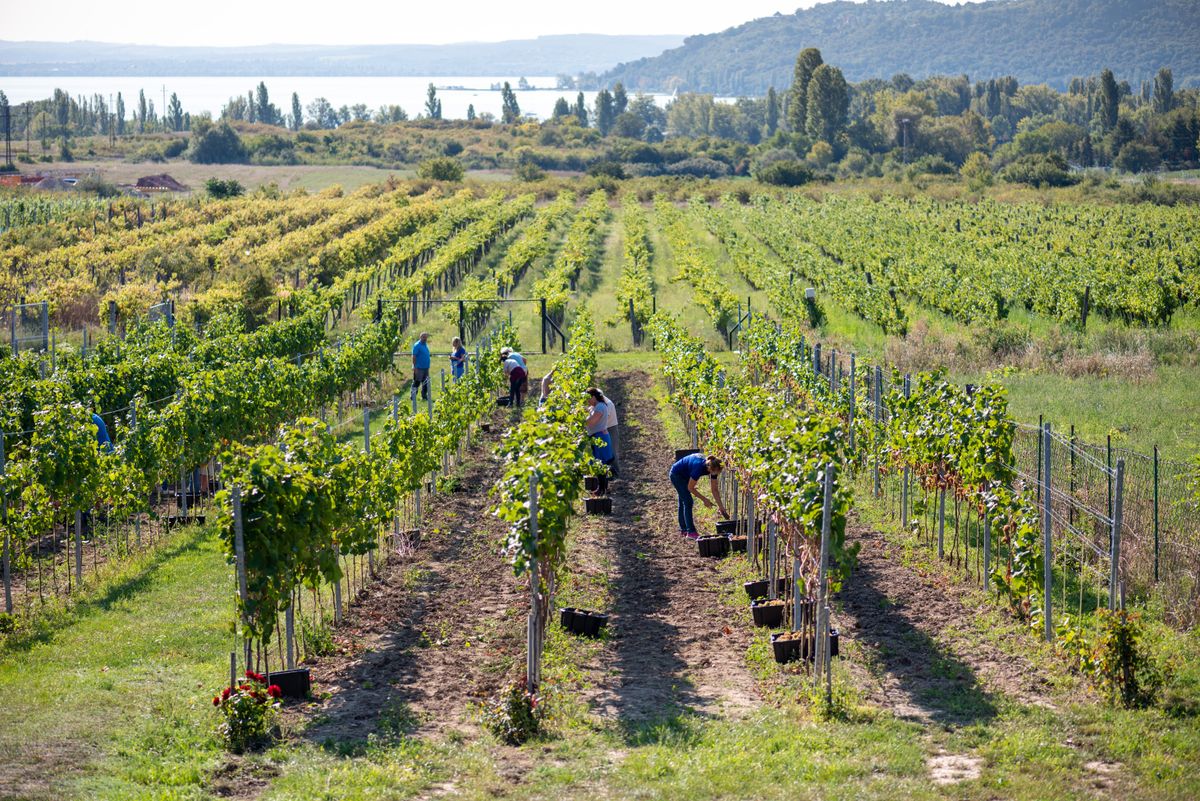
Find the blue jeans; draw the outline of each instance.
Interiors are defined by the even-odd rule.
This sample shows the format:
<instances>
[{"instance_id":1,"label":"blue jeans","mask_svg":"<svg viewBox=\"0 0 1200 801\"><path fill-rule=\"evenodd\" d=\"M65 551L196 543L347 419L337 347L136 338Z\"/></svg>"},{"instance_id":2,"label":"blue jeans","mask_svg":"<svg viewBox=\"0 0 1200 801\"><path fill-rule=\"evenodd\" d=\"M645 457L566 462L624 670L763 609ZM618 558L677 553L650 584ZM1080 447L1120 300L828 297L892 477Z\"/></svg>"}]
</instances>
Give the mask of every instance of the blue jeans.
<instances>
[{"instance_id":1,"label":"blue jeans","mask_svg":"<svg viewBox=\"0 0 1200 801\"><path fill-rule=\"evenodd\" d=\"M685 475L680 476L671 476L671 481L678 495L678 518L680 531L696 533L693 517L693 509L694 499L689 489L689 478Z\"/></svg>"}]
</instances>

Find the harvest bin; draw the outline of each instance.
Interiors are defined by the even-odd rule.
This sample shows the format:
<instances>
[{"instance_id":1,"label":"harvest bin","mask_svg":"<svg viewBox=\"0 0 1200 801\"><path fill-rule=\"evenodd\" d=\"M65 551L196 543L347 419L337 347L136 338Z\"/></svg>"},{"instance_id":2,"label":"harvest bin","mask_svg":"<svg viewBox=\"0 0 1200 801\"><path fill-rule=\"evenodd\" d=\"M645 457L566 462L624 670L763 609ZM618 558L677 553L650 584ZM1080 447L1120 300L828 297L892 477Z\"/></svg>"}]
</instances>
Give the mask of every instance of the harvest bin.
<instances>
[{"instance_id":1,"label":"harvest bin","mask_svg":"<svg viewBox=\"0 0 1200 801\"><path fill-rule=\"evenodd\" d=\"M585 498L585 510L587 514L600 515L610 515L612 512L612 499L608 497L603 497L599 498Z\"/></svg>"},{"instance_id":2,"label":"harvest bin","mask_svg":"<svg viewBox=\"0 0 1200 801\"><path fill-rule=\"evenodd\" d=\"M675 462L687 456L703 452L700 449L692 448L688 448L684 449L675 449Z\"/></svg>"},{"instance_id":3,"label":"harvest bin","mask_svg":"<svg viewBox=\"0 0 1200 801\"><path fill-rule=\"evenodd\" d=\"M560 608L560 624L563 629L569 631L574 631L574 620L576 612L575 608L568 607L566 608Z\"/></svg>"},{"instance_id":4,"label":"harvest bin","mask_svg":"<svg viewBox=\"0 0 1200 801\"><path fill-rule=\"evenodd\" d=\"M268 674L268 684L278 685L284 697L293 698L307 698L311 690L311 675L308 667L295 669L272 672Z\"/></svg>"},{"instance_id":5,"label":"harvest bin","mask_svg":"<svg viewBox=\"0 0 1200 801\"><path fill-rule=\"evenodd\" d=\"M754 601L751 605L752 616L755 626L774 628L782 625L785 606L783 600L773 601Z\"/></svg>"},{"instance_id":6,"label":"harvest bin","mask_svg":"<svg viewBox=\"0 0 1200 801\"><path fill-rule=\"evenodd\" d=\"M743 586L747 594L752 600L764 598L768 595L769 583L766 579L745 582ZM777 594L786 593L788 586L789 579L786 577L781 577L777 579Z\"/></svg>"},{"instance_id":7,"label":"harvest bin","mask_svg":"<svg viewBox=\"0 0 1200 801\"><path fill-rule=\"evenodd\" d=\"M609 618L607 614L580 609L571 609L565 608L560 611L560 620L564 621L563 625L569 632L583 636L592 637L598 637L602 631L606 628Z\"/></svg>"},{"instance_id":8,"label":"harvest bin","mask_svg":"<svg viewBox=\"0 0 1200 801\"><path fill-rule=\"evenodd\" d=\"M705 536L697 539L699 555L703 557L720 557L725 555L728 551L730 546L729 539L724 536Z\"/></svg>"},{"instance_id":9,"label":"harvest bin","mask_svg":"<svg viewBox=\"0 0 1200 801\"><path fill-rule=\"evenodd\" d=\"M804 636L797 632L779 632L771 635L770 640L772 647L775 661L780 664L801 659L812 661L815 657L815 648L814 637L810 635ZM830 629L830 654L835 657L839 655L839 633L837 629Z\"/></svg>"},{"instance_id":10,"label":"harvest bin","mask_svg":"<svg viewBox=\"0 0 1200 801\"><path fill-rule=\"evenodd\" d=\"M742 553L747 552L747 538L744 536L739 536L729 535L730 550L735 553Z\"/></svg>"}]
</instances>

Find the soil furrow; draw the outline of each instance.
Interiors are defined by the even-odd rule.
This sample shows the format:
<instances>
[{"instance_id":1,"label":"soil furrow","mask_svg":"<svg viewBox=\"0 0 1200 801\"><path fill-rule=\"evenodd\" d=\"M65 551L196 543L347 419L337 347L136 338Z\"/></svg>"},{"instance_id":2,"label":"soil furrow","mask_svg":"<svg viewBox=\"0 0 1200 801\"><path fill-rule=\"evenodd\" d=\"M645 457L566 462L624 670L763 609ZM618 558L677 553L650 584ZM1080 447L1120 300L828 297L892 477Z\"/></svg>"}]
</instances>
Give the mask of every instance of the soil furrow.
<instances>
[{"instance_id":1,"label":"soil furrow","mask_svg":"<svg viewBox=\"0 0 1200 801\"><path fill-rule=\"evenodd\" d=\"M651 377L641 371L605 375L602 388L617 403L621 418L621 478L613 484L613 516L584 522L575 559L611 560L614 606L611 610L612 639L597 673L597 687L590 701L600 714L629 726L687 711L707 715L737 715L759 703L743 658L750 639L746 633L728 625L714 588L719 576L716 564L698 556L696 544L678 535L675 492L667 478L674 454L658 415Z\"/></svg>"}]
</instances>

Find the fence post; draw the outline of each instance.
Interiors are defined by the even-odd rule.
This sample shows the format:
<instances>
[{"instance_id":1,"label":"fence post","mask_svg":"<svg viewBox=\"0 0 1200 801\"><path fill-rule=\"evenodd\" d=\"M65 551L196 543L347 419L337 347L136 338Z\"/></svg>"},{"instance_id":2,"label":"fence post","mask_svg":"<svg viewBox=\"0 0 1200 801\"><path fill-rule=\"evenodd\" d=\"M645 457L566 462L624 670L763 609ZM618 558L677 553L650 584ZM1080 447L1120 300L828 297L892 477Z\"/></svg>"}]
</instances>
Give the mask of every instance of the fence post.
<instances>
[{"instance_id":1,"label":"fence post","mask_svg":"<svg viewBox=\"0 0 1200 801\"><path fill-rule=\"evenodd\" d=\"M984 534L983 580L985 588L990 586L991 529L990 528L990 517L985 509L983 522L984 528Z\"/></svg>"},{"instance_id":2,"label":"fence post","mask_svg":"<svg viewBox=\"0 0 1200 801\"><path fill-rule=\"evenodd\" d=\"M1045 443L1043 434L1044 430L1044 419L1043 415L1039 414L1038 427L1036 468L1037 472L1036 491L1038 504L1040 505L1042 501L1043 471L1043 451Z\"/></svg>"},{"instance_id":3,"label":"fence post","mask_svg":"<svg viewBox=\"0 0 1200 801\"><path fill-rule=\"evenodd\" d=\"M1155 445L1153 451L1153 523L1154 545L1154 579L1157 584L1159 580L1160 552L1159 534L1160 530L1159 505L1159 489L1160 467L1158 446Z\"/></svg>"},{"instance_id":4,"label":"fence post","mask_svg":"<svg viewBox=\"0 0 1200 801\"><path fill-rule=\"evenodd\" d=\"M363 431L364 439L363 444L364 450L364 454L369 457L370 453L371 425L370 410L366 406L363 410ZM373 579L376 574L375 549L373 548L368 551L368 566L370 575ZM376 541L378 538L378 531L376 531Z\"/></svg>"},{"instance_id":5,"label":"fence post","mask_svg":"<svg viewBox=\"0 0 1200 801\"><path fill-rule=\"evenodd\" d=\"M1107 480L1107 513L1110 520L1113 516L1113 469L1111 433L1106 438L1106 454Z\"/></svg>"},{"instance_id":6,"label":"fence post","mask_svg":"<svg viewBox=\"0 0 1200 801\"><path fill-rule=\"evenodd\" d=\"M767 562L768 600L776 600L778 595L777 586L777 544L776 525L772 516L767 519Z\"/></svg>"},{"instance_id":7,"label":"fence post","mask_svg":"<svg viewBox=\"0 0 1200 801\"><path fill-rule=\"evenodd\" d=\"M295 669L295 648L294 631L295 625L294 604L291 601L285 611L286 662L287 671Z\"/></svg>"},{"instance_id":8,"label":"fence post","mask_svg":"<svg viewBox=\"0 0 1200 801\"><path fill-rule=\"evenodd\" d=\"M835 467L831 463L825 467L821 539L818 576L818 604L817 608L816 657L814 661L814 672L816 681L820 682L821 670L826 673L826 704L831 702L831 662L829 632L829 614L827 588L828 583L827 578L832 511L832 493Z\"/></svg>"},{"instance_id":9,"label":"fence post","mask_svg":"<svg viewBox=\"0 0 1200 801\"><path fill-rule=\"evenodd\" d=\"M48 302L44 300L41 304L41 317L42 339L42 350L45 351L49 349L49 336L48 313Z\"/></svg>"},{"instance_id":10,"label":"fence post","mask_svg":"<svg viewBox=\"0 0 1200 801\"><path fill-rule=\"evenodd\" d=\"M874 375L874 389L875 401L874 418L875 426L874 439L875 445L874 452L874 497L881 498L880 455L879 443L883 421L882 392L882 368L876 365Z\"/></svg>"},{"instance_id":11,"label":"fence post","mask_svg":"<svg viewBox=\"0 0 1200 801\"><path fill-rule=\"evenodd\" d=\"M851 353L850 358L850 390L849 411L848 415L849 423L849 448L852 455L855 447L855 440L854 423L856 407L856 354Z\"/></svg>"},{"instance_id":12,"label":"fence post","mask_svg":"<svg viewBox=\"0 0 1200 801\"><path fill-rule=\"evenodd\" d=\"M1111 538L1111 561L1109 595L1109 608L1114 609L1116 605L1120 580L1121 536L1125 466L1124 458L1117 461L1115 480L1116 484L1113 502L1113 508Z\"/></svg>"},{"instance_id":13,"label":"fence post","mask_svg":"<svg viewBox=\"0 0 1200 801\"><path fill-rule=\"evenodd\" d=\"M5 600L5 613L12 614L13 606L11 582L11 540L7 524L7 495L0 489L0 525L4 525L3 554L2 566ZM0 431L0 479L4 478L6 467L6 459L4 445L4 434Z\"/></svg>"},{"instance_id":14,"label":"fence post","mask_svg":"<svg viewBox=\"0 0 1200 801\"><path fill-rule=\"evenodd\" d=\"M938 536L937 540L938 558L943 560L944 556L944 539L945 517L945 488L939 488L938 493L939 502L938 517Z\"/></svg>"},{"instance_id":15,"label":"fence post","mask_svg":"<svg viewBox=\"0 0 1200 801\"><path fill-rule=\"evenodd\" d=\"M75 574L77 589L82 580L82 523L83 515L82 511L76 511L74 524L75 544Z\"/></svg>"},{"instance_id":16,"label":"fence post","mask_svg":"<svg viewBox=\"0 0 1200 801\"><path fill-rule=\"evenodd\" d=\"M239 596L242 607L241 613L239 617L242 625L241 632L244 648L245 663L248 670L251 663L251 645L250 640L246 633L245 605L248 597L248 585L246 573L246 562L243 518L240 488L235 485L232 489L232 501L234 522L235 546L235 556Z\"/></svg>"},{"instance_id":17,"label":"fence post","mask_svg":"<svg viewBox=\"0 0 1200 801\"><path fill-rule=\"evenodd\" d=\"M901 515L902 527L908 529L909 509L910 468L906 463L903 469L902 484L901 507ZM911 394L911 376L907 373L904 378L903 386L904 396L907 400Z\"/></svg>"},{"instance_id":18,"label":"fence post","mask_svg":"<svg viewBox=\"0 0 1200 801\"><path fill-rule=\"evenodd\" d=\"M1042 434L1043 448L1042 482L1043 516L1043 597L1044 635L1047 642L1053 642L1052 601L1053 566L1052 533L1052 482L1051 463L1052 437L1050 424L1045 422Z\"/></svg>"},{"instance_id":19,"label":"fence post","mask_svg":"<svg viewBox=\"0 0 1200 801\"><path fill-rule=\"evenodd\" d=\"M538 501L537 495L538 487L537 475L536 471L530 475L529 497L530 519L529 517L530 532L533 549L528 565L529 575L530 606L527 635L527 664L526 685L529 692L535 692L538 685L538 657L540 605L539 596L539 567L537 557L538 532L537 527Z\"/></svg>"}]
</instances>

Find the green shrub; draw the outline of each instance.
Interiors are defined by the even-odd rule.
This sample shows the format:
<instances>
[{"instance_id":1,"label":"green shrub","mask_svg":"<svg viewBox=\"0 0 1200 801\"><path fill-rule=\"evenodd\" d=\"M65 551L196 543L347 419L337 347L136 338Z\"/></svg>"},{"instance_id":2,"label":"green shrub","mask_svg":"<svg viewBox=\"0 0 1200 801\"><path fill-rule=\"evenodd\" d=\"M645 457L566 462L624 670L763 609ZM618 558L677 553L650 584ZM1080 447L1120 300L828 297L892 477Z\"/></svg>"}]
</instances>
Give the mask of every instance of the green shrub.
<instances>
[{"instance_id":1,"label":"green shrub","mask_svg":"<svg viewBox=\"0 0 1200 801\"><path fill-rule=\"evenodd\" d=\"M525 182L534 182L542 180L546 174L543 170L534 163L530 162L523 162L516 167L514 171L514 176L517 180Z\"/></svg>"},{"instance_id":2,"label":"green shrub","mask_svg":"<svg viewBox=\"0 0 1200 801\"><path fill-rule=\"evenodd\" d=\"M219 199L241 196L244 192L244 188L239 182L234 179L223 180L215 177L211 177L206 181L205 186L206 191L212 198Z\"/></svg>"},{"instance_id":3,"label":"green shrub","mask_svg":"<svg viewBox=\"0 0 1200 801\"><path fill-rule=\"evenodd\" d=\"M181 156L187 149L189 141L185 136L180 138L173 138L166 143L162 149L162 155L167 158L173 158Z\"/></svg>"},{"instance_id":4,"label":"green shrub","mask_svg":"<svg viewBox=\"0 0 1200 801\"><path fill-rule=\"evenodd\" d=\"M622 180L626 178L626 174L623 165L618 162L605 160L597 162L588 167L587 172L589 176L600 178L601 177L617 180Z\"/></svg>"},{"instance_id":5,"label":"green shrub","mask_svg":"<svg viewBox=\"0 0 1200 801\"><path fill-rule=\"evenodd\" d=\"M218 124L205 124L198 127L191 142L188 158L194 163L210 164L215 163L245 163L248 159L248 151L237 133L226 121Z\"/></svg>"},{"instance_id":6,"label":"green shrub","mask_svg":"<svg viewBox=\"0 0 1200 801\"><path fill-rule=\"evenodd\" d=\"M1020 157L1001 171L1001 178L1010 183L1025 183L1038 188L1070 186L1078 182L1077 177L1071 174L1065 160L1060 154L1033 154Z\"/></svg>"},{"instance_id":7,"label":"green shrub","mask_svg":"<svg viewBox=\"0 0 1200 801\"><path fill-rule=\"evenodd\" d=\"M1113 165L1119 170L1124 172L1137 173L1146 172L1156 169L1161 163L1161 153L1157 147L1134 141L1126 143L1113 161Z\"/></svg>"},{"instance_id":8,"label":"green shrub","mask_svg":"<svg viewBox=\"0 0 1200 801\"><path fill-rule=\"evenodd\" d=\"M422 162L418 165L417 172L418 177L433 180L453 182L463 181L464 171L462 164L454 158L448 157L437 157Z\"/></svg>"},{"instance_id":9,"label":"green shrub","mask_svg":"<svg viewBox=\"0 0 1200 801\"><path fill-rule=\"evenodd\" d=\"M814 178L813 171L798 160L778 160L757 168L753 177L760 182L776 186L795 187L810 183Z\"/></svg>"}]
</instances>

